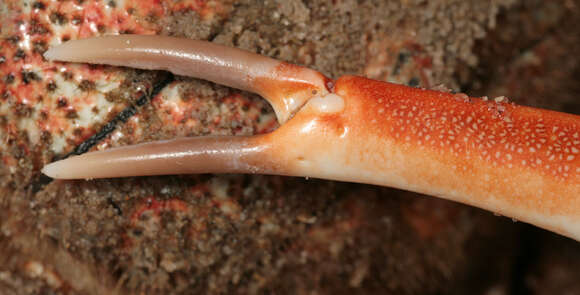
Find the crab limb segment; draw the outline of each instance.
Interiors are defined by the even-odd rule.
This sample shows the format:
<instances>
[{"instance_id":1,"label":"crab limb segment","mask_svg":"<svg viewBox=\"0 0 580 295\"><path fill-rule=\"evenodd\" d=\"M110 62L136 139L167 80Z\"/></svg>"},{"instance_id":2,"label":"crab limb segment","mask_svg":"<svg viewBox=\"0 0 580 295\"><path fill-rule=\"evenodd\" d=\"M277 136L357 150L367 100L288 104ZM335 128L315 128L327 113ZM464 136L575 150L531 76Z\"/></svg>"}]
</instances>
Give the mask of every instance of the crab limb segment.
<instances>
[{"instance_id":1,"label":"crab limb segment","mask_svg":"<svg viewBox=\"0 0 580 295\"><path fill-rule=\"evenodd\" d=\"M132 146L109 149L71 157L64 160L55 162L44 167L43 173L54 178L77 179L102 178L154 175L206 173L257 173L266 174L273 173L264 163L263 156L265 151L269 149L268 145L263 143L260 136L242 137L224 136L220 137L205 137L183 138L165 141L150 142Z\"/></svg>"},{"instance_id":2,"label":"crab limb segment","mask_svg":"<svg viewBox=\"0 0 580 295\"><path fill-rule=\"evenodd\" d=\"M580 241L580 117L573 115L515 105L500 100L494 101L470 98L465 95L419 89L352 76L345 76L337 80L332 93L310 97L288 122L270 134L241 138L177 140L107 151L75 157L48 165L44 171L49 176L63 178L87 178L138 175L215 172L258 173L311 177L373 184L398 188L465 203L537 225Z\"/></svg>"},{"instance_id":3,"label":"crab limb segment","mask_svg":"<svg viewBox=\"0 0 580 295\"><path fill-rule=\"evenodd\" d=\"M73 62L82 62L132 67L142 69L168 70L175 74L199 78L232 87L260 94L272 105L280 123L287 121L313 94L320 95L327 94L330 80L317 71L276 60L243 50L202 41L162 36L134 35L118 35L116 36L105 36L88 39L69 41L48 50L44 55L46 59Z\"/></svg>"},{"instance_id":4,"label":"crab limb segment","mask_svg":"<svg viewBox=\"0 0 580 295\"><path fill-rule=\"evenodd\" d=\"M270 158L284 158L287 162L280 164L286 169L285 174L388 186L444 198L471 205L520 220L580 240L580 117L573 115L515 105L505 102L489 101L441 92L413 88L356 77L347 76L336 80L334 93L344 99L344 110L333 113L324 113L306 105L295 117L272 134Z\"/></svg>"}]
</instances>

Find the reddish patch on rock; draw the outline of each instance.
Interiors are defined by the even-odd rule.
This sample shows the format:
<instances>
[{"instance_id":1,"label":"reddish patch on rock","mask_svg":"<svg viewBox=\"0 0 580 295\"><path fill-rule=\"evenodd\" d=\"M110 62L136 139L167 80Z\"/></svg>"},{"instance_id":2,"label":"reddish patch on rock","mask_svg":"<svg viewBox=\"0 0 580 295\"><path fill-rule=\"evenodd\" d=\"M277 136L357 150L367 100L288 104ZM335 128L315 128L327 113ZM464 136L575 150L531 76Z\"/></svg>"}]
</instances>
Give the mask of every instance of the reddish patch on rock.
<instances>
[{"instance_id":1,"label":"reddish patch on rock","mask_svg":"<svg viewBox=\"0 0 580 295\"><path fill-rule=\"evenodd\" d=\"M442 232L451 227L457 220L460 209L458 205L430 198L417 198L402 207L402 214L405 219L414 230L420 238L424 240L436 237Z\"/></svg>"},{"instance_id":2,"label":"reddish patch on rock","mask_svg":"<svg viewBox=\"0 0 580 295\"><path fill-rule=\"evenodd\" d=\"M158 219L160 214L165 211L171 211L188 212L188 204L183 201L178 199L162 200L158 200L154 197L149 197L144 200L144 204L139 205L135 210L131 216L130 219L131 224L134 225L138 222L142 215L146 212L153 212L153 218Z\"/></svg>"}]
</instances>

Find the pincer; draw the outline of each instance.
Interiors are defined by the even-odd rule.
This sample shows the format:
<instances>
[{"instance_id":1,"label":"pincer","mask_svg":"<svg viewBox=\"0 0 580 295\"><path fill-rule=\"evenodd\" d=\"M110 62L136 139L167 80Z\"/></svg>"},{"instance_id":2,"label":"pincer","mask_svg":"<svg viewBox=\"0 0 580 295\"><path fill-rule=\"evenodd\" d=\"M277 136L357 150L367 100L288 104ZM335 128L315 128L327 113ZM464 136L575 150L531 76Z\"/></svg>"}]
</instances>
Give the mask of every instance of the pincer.
<instances>
[{"instance_id":1,"label":"pincer","mask_svg":"<svg viewBox=\"0 0 580 295\"><path fill-rule=\"evenodd\" d=\"M580 241L580 116L517 105L501 99L472 98L465 95L410 87L353 76L343 76L334 81L313 70L279 61L252 53L207 42L158 36L121 35L71 41L47 50L45 57L50 60L81 62L166 70L257 93L264 97L273 107L281 126L270 134L241 137L210 137L184 138L105 150L72 157L45 166L42 172L54 178L80 179L191 173L252 173L310 177L393 187L461 202L536 225Z\"/></svg>"}]
</instances>

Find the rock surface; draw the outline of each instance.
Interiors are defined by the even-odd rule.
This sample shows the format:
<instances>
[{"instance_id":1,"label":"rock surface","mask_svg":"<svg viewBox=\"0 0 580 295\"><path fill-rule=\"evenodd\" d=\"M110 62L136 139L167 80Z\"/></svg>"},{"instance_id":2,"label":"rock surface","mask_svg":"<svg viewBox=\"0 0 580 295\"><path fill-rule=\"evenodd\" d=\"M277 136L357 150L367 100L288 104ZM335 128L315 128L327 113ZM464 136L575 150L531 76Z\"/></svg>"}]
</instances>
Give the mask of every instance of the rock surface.
<instances>
[{"instance_id":1,"label":"rock surface","mask_svg":"<svg viewBox=\"0 0 580 295\"><path fill-rule=\"evenodd\" d=\"M41 1L7 0L0 3L0 294L200 293L363 294L496 294L521 293L550 294L553 286L571 292L580 292L580 284L572 278L580 266L579 245L484 211L441 200L386 188L318 180L254 175L191 175L84 181L51 181L39 173L44 164L67 155L177 136L264 134L278 127L271 108L258 96L195 79L121 68L46 62L41 55L49 46L71 39L118 33L159 34L209 40L311 67L331 77L352 74L428 88L442 84L475 95L506 95L516 102L578 113L579 36L579 1L454 0L326 1L189 0L179 1Z\"/></svg>"}]
</instances>

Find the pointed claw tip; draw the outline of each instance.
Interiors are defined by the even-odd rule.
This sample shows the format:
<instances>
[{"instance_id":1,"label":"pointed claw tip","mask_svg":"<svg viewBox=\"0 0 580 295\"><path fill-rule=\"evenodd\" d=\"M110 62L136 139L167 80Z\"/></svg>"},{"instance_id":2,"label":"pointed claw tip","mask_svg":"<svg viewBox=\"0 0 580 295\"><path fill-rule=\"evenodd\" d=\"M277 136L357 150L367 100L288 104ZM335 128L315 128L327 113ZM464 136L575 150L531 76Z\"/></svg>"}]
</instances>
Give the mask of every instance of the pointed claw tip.
<instances>
[{"instance_id":1,"label":"pointed claw tip","mask_svg":"<svg viewBox=\"0 0 580 295\"><path fill-rule=\"evenodd\" d=\"M43 55L45 59L50 61L57 60L58 58L57 50L55 50L55 47L52 47L48 49Z\"/></svg>"},{"instance_id":2,"label":"pointed claw tip","mask_svg":"<svg viewBox=\"0 0 580 295\"><path fill-rule=\"evenodd\" d=\"M55 163L51 163L46 165L42 168L41 172L45 175L52 178L56 178L55 175L54 166L53 164Z\"/></svg>"},{"instance_id":3,"label":"pointed claw tip","mask_svg":"<svg viewBox=\"0 0 580 295\"><path fill-rule=\"evenodd\" d=\"M43 167L41 171L44 174L54 179L58 179L62 178L61 172L63 167L62 166L62 161L57 161L48 164Z\"/></svg>"},{"instance_id":4,"label":"pointed claw tip","mask_svg":"<svg viewBox=\"0 0 580 295\"><path fill-rule=\"evenodd\" d=\"M82 48L74 48L74 44L76 44L76 41L67 41L67 42L52 46L46 51L44 52L43 56L46 60L53 61L69 61L71 57L80 52L82 52Z\"/></svg>"}]
</instances>

